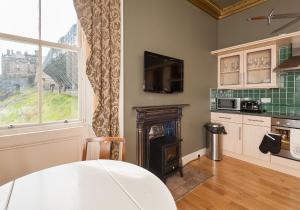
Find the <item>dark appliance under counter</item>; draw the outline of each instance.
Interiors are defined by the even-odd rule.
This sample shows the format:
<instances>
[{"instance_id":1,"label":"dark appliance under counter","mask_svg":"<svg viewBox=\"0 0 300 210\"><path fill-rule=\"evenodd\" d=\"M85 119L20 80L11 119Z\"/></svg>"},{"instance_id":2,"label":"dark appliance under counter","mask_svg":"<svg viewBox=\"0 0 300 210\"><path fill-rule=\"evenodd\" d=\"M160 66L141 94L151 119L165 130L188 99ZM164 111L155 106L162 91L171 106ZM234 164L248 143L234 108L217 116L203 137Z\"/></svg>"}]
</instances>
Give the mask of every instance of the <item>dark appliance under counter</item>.
<instances>
[{"instance_id":1,"label":"dark appliance under counter","mask_svg":"<svg viewBox=\"0 0 300 210\"><path fill-rule=\"evenodd\" d=\"M300 161L300 120L276 118L273 117L271 120L272 129L272 133L280 134L282 138L281 143L281 151L277 154L271 154L276 156L285 158L296 161Z\"/></svg>"}]
</instances>

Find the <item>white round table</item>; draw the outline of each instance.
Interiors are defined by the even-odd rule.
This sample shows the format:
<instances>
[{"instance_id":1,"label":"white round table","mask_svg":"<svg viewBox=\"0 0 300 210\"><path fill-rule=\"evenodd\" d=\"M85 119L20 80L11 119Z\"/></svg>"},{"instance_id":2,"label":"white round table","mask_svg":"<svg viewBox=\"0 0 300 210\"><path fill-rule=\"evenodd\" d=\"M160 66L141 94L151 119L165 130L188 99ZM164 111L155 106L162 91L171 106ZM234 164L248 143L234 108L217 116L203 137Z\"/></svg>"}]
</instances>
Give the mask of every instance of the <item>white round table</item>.
<instances>
[{"instance_id":1,"label":"white round table","mask_svg":"<svg viewBox=\"0 0 300 210\"><path fill-rule=\"evenodd\" d=\"M14 181L0 187L0 209L45 210L134 210L138 209L151 210L176 210L176 205L171 194L165 185L155 176L148 171L135 165L119 161L105 160L94 160L67 164L50 168L19 178Z\"/></svg>"}]
</instances>

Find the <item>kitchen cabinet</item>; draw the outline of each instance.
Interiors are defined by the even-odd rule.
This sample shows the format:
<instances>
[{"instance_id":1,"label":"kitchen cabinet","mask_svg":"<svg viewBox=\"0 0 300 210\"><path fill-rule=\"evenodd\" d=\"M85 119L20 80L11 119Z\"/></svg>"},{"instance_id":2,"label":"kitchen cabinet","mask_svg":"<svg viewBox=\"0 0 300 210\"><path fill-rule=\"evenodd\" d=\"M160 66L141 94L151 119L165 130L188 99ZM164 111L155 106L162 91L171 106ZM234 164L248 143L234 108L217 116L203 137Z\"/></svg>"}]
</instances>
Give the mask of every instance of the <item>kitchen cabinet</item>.
<instances>
[{"instance_id":1,"label":"kitchen cabinet","mask_svg":"<svg viewBox=\"0 0 300 210\"><path fill-rule=\"evenodd\" d=\"M271 169L281 171L281 172L291 174L291 175L300 177L300 162L276 156L272 155L271 156Z\"/></svg>"},{"instance_id":2,"label":"kitchen cabinet","mask_svg":"<svg viewBox=\"0 0 300 210\"><path fill-rule=\"evenodd\" d=\"M240 155L265 161L270 161L270 154L264 154L259 151L259 146L265 134L271 130L271 118L269 117L256 116L248 115L232 114L213 112L211 114L211 121L223 124L228 135L223 135L223 149L225 153L229 151L229 154L240 154Z\"/></svg>"},{"instance_id":3,"label":"kitchen cabinet","mask_svg":"<svg viewBox=\"0 0 300 210\"><path fill-rule=\"evenodd\" d=\"M218 85L219 87L228 88L239 88L243 86L242 68L243 66L243 53L241 52L236 52L238 53L233 53L224 55L218 57Z\"/></svg>"},{"instance_id":4,"label":"kitchen cabinet","mask_svg":"<svg viewBox=\"0 0 300 210\"><path fill-rule=\"evenodd\" d=\"M270 154L264 154L259 150L259 146L263 138L266 133L271 131L271 117L265 117L248 115L232 114L216 112L211 112L211 121L223 124L228 135L223 135L223 149L225 153L229 154L239 154L246 157L270 162Z\"/></svg>"},{"instance_id":5,"label":"kitchen cabinet","mask_svg":"<svg viewBox=\"0 0 300 210\"><path fill-rule=\"evenodd\" d=\"M260 153L259 146L263 138L266 133L271 131L271 118L269 117L254 116L248 115L244 115L243 118L243 154L252 158L254 158L265 161L270 161L270 154L265 154L261 152Z\"/></svg>"},{"instance_id":6,"label":"kitchen cabinet","mask_svg":"<svg viewBox=\"0 0 300 210\"><path fill-rule=\"evenodd\" d=\"M277 64L276 53L276 45L271 45L269 46L263 47L245 50L233 53L225 54L218 56L218 88L266 88L277 87L277 79L276 72L273 71Z\"/></svg>"},{"instance_id":7,"label":"kitchen cabinet","mask_svg":"<svg viewBox=\"0 0 300 210\"><path fill-rule=\"evenodd\" d=\"M243 115L243 124L252 125L260 126L262 127L266 127L270 128L271 126L271 118L269 117L259 116L247 115Z\"/></svg>"},{"instance_id":8,"label":"kitchen cabinet","mask_svg":"<svg viewBox=\"0 0 300 210\"><path fill-rule=\"evenodd\" d=\"M264 154L260 152L259 147L264 136L267 132L270 132L270 128L266 127L263 127L255 125L247 125L243 124L243 154L250 157L265 161L270 161L270 154Z\"/></svg>"},{"instance_id":9,"label":"kitchen cabinet","mask_svg":"<svg viewBox=\"0 0 300 210\"><path fill-rule=\"evenodd\" d=\"M223 150L227 152L238 154L242 154L242 116L240 115L229 114L217 113L212 113L212 119L211 117L212 122L219 123L223 125L224 126L227 133L226 135L223 135Z\"/></svg>"},{"instance_id":10,"label":"kitchen cabinet","mask_svg":"<svg viewBox=\"0 0 300 210\"><path fill-rule=\"evenodd\" d=\"M242 124L231 123L225 122L227 123L223 123L226 129L227 135L223 135L223 147L224 151L226 151L238 154L242 154Z\"/></svg>"},{"instance_id":11,"label":"kitchen cabinet","mask_svg":"<svg viewBox=\"0 0 300 210\"><path fill-rule=\"evenodd\" d=\"M260 152L259 147L263 138L266 133L271 131L271 117L249 115L235 114L231 114L219 112L211 112L211 122L220 123L224 126L228 134L223 136L223 150L225 155L255 164L295 176L300 177L300 162L272 155L270 153L264 154Z\"/></svg>"},{"instance_id":12,"label":"kitchen cabinet","mask_svg":"<svg viewBox=\"0 0 300 210\"><path fill-rule=\"evenodd\" d=\"M271 46L263 47L244 51L244 88L259 88L276 87L276 74L273 70L276 66L276 45Z\"/></svg>"}]
</instances>

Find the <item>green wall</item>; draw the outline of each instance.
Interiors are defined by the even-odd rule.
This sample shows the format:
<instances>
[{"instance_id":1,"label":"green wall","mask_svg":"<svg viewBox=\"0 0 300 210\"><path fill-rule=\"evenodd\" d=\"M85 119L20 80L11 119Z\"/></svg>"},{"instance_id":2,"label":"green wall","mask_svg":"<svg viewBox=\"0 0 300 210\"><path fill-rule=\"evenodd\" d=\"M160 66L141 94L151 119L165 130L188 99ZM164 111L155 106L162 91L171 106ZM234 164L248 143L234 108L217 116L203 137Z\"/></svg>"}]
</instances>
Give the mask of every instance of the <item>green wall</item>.
<instances>
[{"instance_id":1,"label":"green wall","mask_svg":"<svg viewBox=\"0 0 300 210\"><path fill-rule=\"evenodd\" d=\"M209 89L216 86L217 70L217 64L215 56L210 55L210 51L217 48L217 21L185 0L124 0L124 125L124 135L127 141L127 160L131 162L136 162L136 113L132 106L147 105L180 104L185 103L191 105L183 109L182 128L183 146L182 151L184 155L194 152L204 147L204 142L202 125L210 120L209 105ZM184 92L179 94L163 94L147 93L143 91L143 54L145 50L154 52L184 60Z\"/></svg>"},{"instance_id":2,"label":"green wall","mask_svg":"<svg viewBox=\"0 0 300 210\"><path fill-rule=\"evenodd\" d=\"M274 36L269 33L286 23L292 20L291 19L281 20L274 20L271 25L267 25L267 21L254 21L250 22L246 19L252 16L265 15L269 13L273 9L275 9L275 13L299 13L300 5L300 0L269 0L264 3L237 14L233 15L222 20L218 21L218 48L222 48L248 42L262 39ZM300 21L298 23L292 26L287 28L280 33L289 33L297 31L300 31Z\"/></svg>"},{"instance_id":3,"label":"green wall","mask_svg":"<svg viewBox=\"0 0 300 210\"><path fill-rule=\"evenodd\" d=\"M270 37L270 32L289 20L276 20L268 27L265 21L257 22L247 22L246 19L251 16L267 14L272 9L279 13L290 12L299 12L300 0L270 0L258 6L218 21L208 15L185 0L124 0L124 116L124 134L127 140L127 159L131 162L136 162L136 113L131 107L141 105L158 105L187 103L192 105L183 109L182 133L183 139L183 156L204 147L204 142L202 125L210 119L209 109L210 103L209 89L217 86L217 62L216 57L210 55L210 51L216 49L248 42ZM165 95L143 92L143 50L151 51L185 60L184 93L180 94ZM300 108L297 95L300 76L296 73L289 73L281 77L281 84L285 86L280 89L246 90L228 91L237 94L260 97L266 94L272 98L272 103L264 105L268 111L288 112L292 113ZM300 30L300 22L284 31L286 33ZM293 102L288 98L295 94ZM294 90L290 88L294 83Z\"/></svg>"}]
</instances>

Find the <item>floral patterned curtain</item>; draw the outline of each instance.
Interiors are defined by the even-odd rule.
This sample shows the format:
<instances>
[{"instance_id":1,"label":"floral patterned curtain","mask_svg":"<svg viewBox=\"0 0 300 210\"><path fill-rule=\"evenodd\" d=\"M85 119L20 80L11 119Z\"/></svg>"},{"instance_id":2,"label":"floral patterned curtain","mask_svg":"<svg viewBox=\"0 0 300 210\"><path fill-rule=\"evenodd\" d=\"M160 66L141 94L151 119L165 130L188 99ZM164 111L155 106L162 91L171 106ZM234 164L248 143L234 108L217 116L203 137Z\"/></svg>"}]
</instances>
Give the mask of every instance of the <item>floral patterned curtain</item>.
<instances>
[{"instance_id":1,"label":"floral patterned curtain","mask_svg":"<svg viewBox=\"0 0 300 210\"><path fill-rule=\"evenodd\" d=\"M94 92L97 97L98 103L93 116L93 130L97 136L119 136L119 100L120 66L120 52L121 28L120 5L120 0L73 0L76 12L82 28L86 36L90 50L90 54L87 60L86 73L93 88Z\"/></svg>"}]
</instances>

